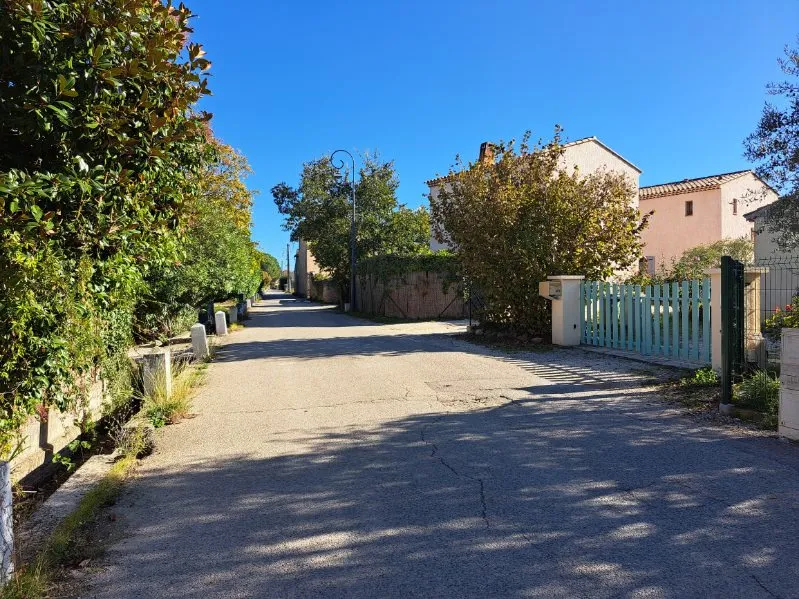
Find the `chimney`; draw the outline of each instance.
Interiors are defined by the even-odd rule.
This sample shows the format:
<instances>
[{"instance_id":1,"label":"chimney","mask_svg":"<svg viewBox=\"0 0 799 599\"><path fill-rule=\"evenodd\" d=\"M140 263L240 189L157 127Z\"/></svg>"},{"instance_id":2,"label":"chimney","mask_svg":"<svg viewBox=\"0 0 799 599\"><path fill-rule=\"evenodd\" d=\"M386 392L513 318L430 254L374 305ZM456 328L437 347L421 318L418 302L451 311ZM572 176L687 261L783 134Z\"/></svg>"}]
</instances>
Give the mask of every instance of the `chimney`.
<instances>
[{"instance_id":1,"label":"chimney","mask_svg":"<svg viewBox=\"0 0 799 599\"><path fill-rule=\"evenodd\" d=\"M495 148L494 144L488 142L484 142L480 145L479 158L479 162L485 164L493 164L495 160Z\"/></svg>"}]
</instances>

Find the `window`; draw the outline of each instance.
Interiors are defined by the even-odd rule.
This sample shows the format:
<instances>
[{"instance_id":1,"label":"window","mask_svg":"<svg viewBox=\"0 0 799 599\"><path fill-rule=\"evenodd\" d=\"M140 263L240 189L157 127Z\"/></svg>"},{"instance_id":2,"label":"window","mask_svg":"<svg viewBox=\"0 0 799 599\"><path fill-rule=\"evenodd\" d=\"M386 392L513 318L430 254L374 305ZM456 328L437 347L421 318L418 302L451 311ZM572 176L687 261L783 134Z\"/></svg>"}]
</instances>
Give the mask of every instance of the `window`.
<instances>
[{"instance_id":1,"label":"window","mask_svg":"<svg viewBox=\"0 0 799 599\"><path fill-rule=\"evenodd\" d=\"M656 265L654 256L648 256L642 257L639 261L639 274L647 274L654 277L656 271L655 270Z\"/></svg>"},{"instance_id":2,"label":"window","mask_svg":"<svg viewBox=\"0 0 799 599\"><path fill-rule=\"evenodd\" d=\"M693 214L693 201L686 201L685 204L685 215L688 216L692 216Z\"/></svg>"},{"instance_id":3,"label":"window","mask_svg":"<svg viewBox=\"0 0 799 599\"><path fill-rule=\"evenodd\" d=\"M733 215L737 215L738 213L738 200L739 199L735 198L732 203L732 211Z\"/></svg>"}]
</instances>

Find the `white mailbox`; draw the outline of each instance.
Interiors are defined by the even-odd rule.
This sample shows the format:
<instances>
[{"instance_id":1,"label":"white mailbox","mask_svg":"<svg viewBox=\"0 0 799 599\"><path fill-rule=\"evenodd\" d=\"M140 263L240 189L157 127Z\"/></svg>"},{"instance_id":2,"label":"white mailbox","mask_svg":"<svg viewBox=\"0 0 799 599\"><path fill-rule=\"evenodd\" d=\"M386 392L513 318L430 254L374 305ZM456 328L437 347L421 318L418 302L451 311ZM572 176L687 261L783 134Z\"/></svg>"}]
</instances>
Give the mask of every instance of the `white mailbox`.
<instances>
[{"instance_id":1,"label":"white mailbox","mask_svg":"<svg viewBox=\"0 0 799 599\"><path fill-rule=\"evenodd\" d=\"M539 294L540 296L550 300L560 300L562 297L562 282L551 280L547 281L539 282Z\"/></svg>"}]
</instances>

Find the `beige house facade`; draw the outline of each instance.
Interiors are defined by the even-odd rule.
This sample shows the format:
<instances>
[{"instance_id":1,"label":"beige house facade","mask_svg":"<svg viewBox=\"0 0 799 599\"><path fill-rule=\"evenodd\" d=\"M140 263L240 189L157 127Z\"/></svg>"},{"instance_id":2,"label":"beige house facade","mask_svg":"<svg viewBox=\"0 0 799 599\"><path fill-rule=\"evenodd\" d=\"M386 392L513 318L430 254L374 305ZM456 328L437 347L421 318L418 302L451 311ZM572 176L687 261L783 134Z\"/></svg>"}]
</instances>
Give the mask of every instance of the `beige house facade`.
<instances>
[{"instance_id":1,"label":"beige house facade","mask_svg":"<svg viewBox=\"0 0 799 599\"><path fill-rule=\"evenodd\" d=\"M770 225L769 209L767 205L745 214L745 218L753 224L754 240L754 253L756 262L767 262L771 260L788 262L799 261L799 246L792 248L788 248L780 247L777 242L777 233Z\"/></svg>"},{"instance_id":2,"label":"beige house facade","mask_svg":"<svg viewBox=\"0 0 799 599\"><path fill-rule=\"evenodd\" d=\"M569 172L576 169L583 173L589 173L601 170L620 173L626 176L635 191L631 201L638 208L638 200L639 178L642 171L635 165L613 150L595 137L589 137L563 144L563 154L561 158L561 168ZM441 189L449 185L449 177L440 177L426 182L429 189L429 198L434 201ZM430 250L452 249L451 243L447 240L440 242L431 235L430 244ZM480 152L478 160L492 160L490 144L486 142L480 146Z\"/></svg>"},{"instance_id":3,"label":"beige house facade","mask_svg":"<svg viewBox=\"0 0 799 599\"><path fill-rule=\"evenodd\" d=\"M642 235L647 270L651 273L665 270L687 250L699 245L711 243L725 239L753 236L754 225L746 218L745 214L776 201L778 195L750 170L745 170L643 187L639 191L639 207L642 213L653 212L647 228Z\"/></svg>"},{"instance_id":4,"label":"beige house facade","mask_svg":"<svg viewBox=\"0 0 799 599\"><path fill-rule=\"evenodd\" d=\"M315 260L313 255L310 251L307 244L304 240L300 240L299 247L295 256L295 291L297 295L308 298L310 294L310 287L313 274L320 272L320 268Z\"/></svg>"}]
</instances>

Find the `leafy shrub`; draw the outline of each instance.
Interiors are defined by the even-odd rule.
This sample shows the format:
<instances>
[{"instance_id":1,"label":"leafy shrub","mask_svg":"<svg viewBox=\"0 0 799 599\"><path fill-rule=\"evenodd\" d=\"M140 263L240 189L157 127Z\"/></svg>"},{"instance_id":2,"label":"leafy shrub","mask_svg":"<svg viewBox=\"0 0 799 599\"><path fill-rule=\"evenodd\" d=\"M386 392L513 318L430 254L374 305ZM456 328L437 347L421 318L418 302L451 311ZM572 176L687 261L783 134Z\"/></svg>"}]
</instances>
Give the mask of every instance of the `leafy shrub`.
<instances>
[{"instance_id":1,"label":"leafy shrub","mask_svg":"<svg viewBox=\"0 0 799 599\"><path fill-rule=\"evenodd\" d=\"M753 241L746 237L724 239L708 244L698 245L685 251L678 260L672 262L671 266L658 276L662 281L680 281L704 278L706 269L720 268L721 256L728 255L741 262L752 262L754 251Z\"/></svg>"},{"instance_id":2,"label":"leafy shrub","mask_svg":"<svg viewBox=\"0 0 799 599\"><path fill-rule=\"evenodd\" d=\"M464 272L482 290L486 300L485 324L539 335L549 333L550 306L538 293L538 283L553 273L579 273L591 278L603 278L635 263L641 251L640 232L648 222L630 202L635 192L624 175L605 171L586 173L561 168L563 151L558 128L553 140L545 145L529 146L529 133L518 146L512 143L495 145L496 162L480 161L464 165L460 160L430 197L433 228L437 240L455 248Z\"/></svg>"},{"instance_id":3,"label":"leafy shrub","mask_svg":"<svg viewBox=\"0 0 799 599\"><path fill-rule=\"evenodd\" d=\"M441 251L407 255L380 255L367 258L360 262L358 266L358 276L373 276L384 283L393 279L400 279L405 275L415 272L433 272L445 275L445 284L457 280L460 269L460 263L455 255L447 251Z\"/></svg>"},{"instance_id":4,"label":"leafy shrub","mask_svg":"<svg viewBox=\"0 0 799 599\"><path fill-rule=\"evenodd\" d=\"M713 387L719 385L719 380L717 372L708 366L695 371L692 376L683 378L680 380L679 385L683 387Z\"/></svg>"},{"instance_id":5,"label":"leafy shrub","mask_svg":"<svg viewBox=\"0 0 799 599\"><path fill-rule=\"evenodd\" d=\"M755 410L763 413L766 418L764 424L775 425L779 404L779 392L780 386L779 379L770 372L763 370L759 370L736 385L733 390L733 401L741 407Z\"/></svg>"},{"instance_id":6,"label":"leafy shrub","mask_svg":"<svg viewBox=\"0 0 799 599\"><path fill-rule=\"evenodd\" d=\"M792 299L790 304L786 305L783 310L779 307L775 307L773 314L766 319L763 334L772 341L779 341L781 336L781 332L783 328L799 328L799 295L795 295Z\"/></svg>"},{"instance_id":7,"label":"leafy shrub","mask_svg":"<svg viewBox=\"0 0 799 599\"><path fill-rule=\"evenodd\" d=\"M112 393L122 394L129 382L122 362L130 342L135 301L144 288L143 275L153 266L173 260L179 247L177 231L185 220L184 199L194 183L193 176L209 157L207 116L194 110L195 103L208 92L204 72L210 66L199 45L188 42L190 10L151 0L129 0L122 11L118 4L91 0L53 0L46 2L7 1L0 3L0 115L0 353L0 448L7 455L20 424L37 410L52 406L64 411L86 400L88 388L98 375L118 374L120 381L112 381Z\"/></svg>"}]
</instances>

